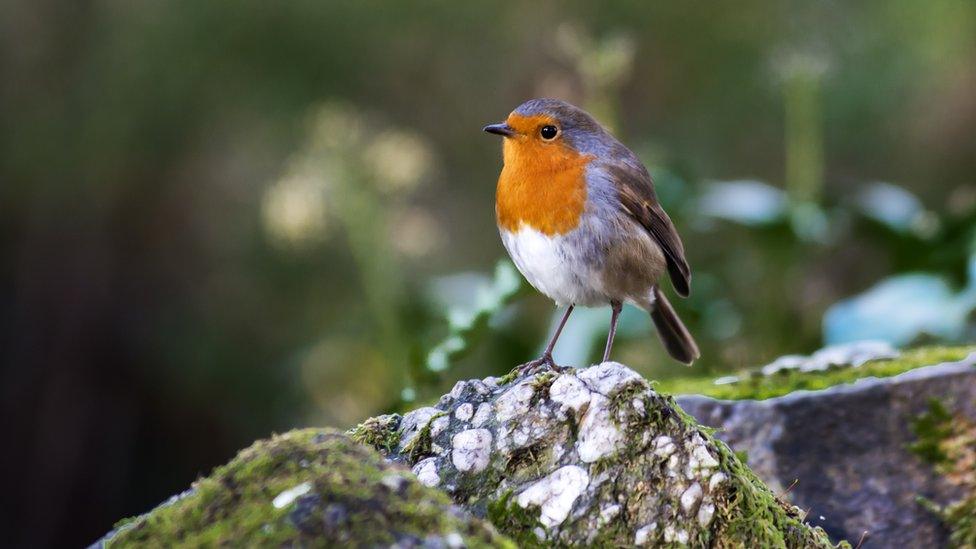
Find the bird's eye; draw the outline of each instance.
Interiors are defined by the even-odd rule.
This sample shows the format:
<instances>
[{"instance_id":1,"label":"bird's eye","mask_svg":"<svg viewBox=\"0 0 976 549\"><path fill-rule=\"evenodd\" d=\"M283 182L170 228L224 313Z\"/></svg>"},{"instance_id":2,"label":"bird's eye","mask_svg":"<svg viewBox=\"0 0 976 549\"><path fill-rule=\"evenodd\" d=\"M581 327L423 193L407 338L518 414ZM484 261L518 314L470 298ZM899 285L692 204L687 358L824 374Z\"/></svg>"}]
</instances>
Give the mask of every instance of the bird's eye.
<instances>
[{"instance_id":1,"label":"bird's eye","mask_svg":"<svg viewBox=\"0 0 976 549\"><path fill-rule=\"evenodd\" d=\"M544 125L540 131L540 135L542 139L548 141L553 139L557 136L558 132L558 128L553 125Z\"/></svg>"}]
</instances>

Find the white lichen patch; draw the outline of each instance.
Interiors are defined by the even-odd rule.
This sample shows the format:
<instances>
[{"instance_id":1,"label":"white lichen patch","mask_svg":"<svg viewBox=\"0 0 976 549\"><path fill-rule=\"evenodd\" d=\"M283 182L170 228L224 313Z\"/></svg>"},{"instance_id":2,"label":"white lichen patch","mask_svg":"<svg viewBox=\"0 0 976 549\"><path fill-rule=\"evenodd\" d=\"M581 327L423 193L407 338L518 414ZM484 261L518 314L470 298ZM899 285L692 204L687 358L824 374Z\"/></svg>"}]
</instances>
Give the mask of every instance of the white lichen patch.
<instances>
[{"instance_id":1,"label":"white lichen patch","mask_svg":"<svg viewBox=\"0 0 976 549\"><path fill-rule=\"evenodd\" d=\"M727 480L727 475L722 472L718 472L710 477L709 484L709 493L714 491L722 484Z\"/></svg>"},{"instance_id":2,"label":"white lichen patch","mask_svg":"<svg viewBox=\"0 0 976 549\"><path fill-rule=\"evenodd\" d=\"M460 421L465 422L471 419L474 413L474 409L473 404L469 403L464 403L457 407L454 413L455 417Z\"/></svg>"},{"instance_id":3,"label":"white lichen patch","mask_svg":"<svg viewBox=\"0 0 976 549\"><path fill-rule=\"evenodd\" d=\"M540 510L539 521L547 528L551 528L560 524L567 518L575 502L589 484L589 475L582 467L572 465L559 468L549 475L531 485L518 496L516 501L521 507L538 506Z\"/></svg>"},{"instance_id":4,"label":"white lichen patch","mask_svg":"<svg viewBox=\"0 0 976 549\"><path fill-rule=\"evenodd\" d=\"M592 463L602 458L612 455L617 452L622 445L624 435L610 418L609 399L599 394L592 394L589 406L579 426L578 440L576 446L579 457L584 463Z\"/></svg>"},{"instance_id":5,"label":"white lichen patch","mask_svg":"<svg viewBox=\"0 0 976 549\"><path fill-rule=\"evenodd\" d=\"M657 529L657 522L653 522L637 529L635 533L634 544L638 546L646 546L651 540L651 536Z\"/></svg>"},{"instance_id":6,"label":"white lichen patch","mask_svg":"<svg viewBox=\"0 0 976 549\"><path fill-rule=\"evenodd\" d=\"M701 500L703 492L701 486L696 482L687 488L680 496L680 502L681 508L684 513L689 515L693 513L695 508Z\"/></svg>"},{"instance_id":7,"label":"white lichen patch","mask_svg":"<svg viewBox=\"0 0 976 549\"><path fill-rule=\"evenodd\" d=\"M714 458L708 449L704 441L697 432L684 445L688 458L685 469L685 477L690 480L698 480L707 481L713 472L719 465L718 460Z\"/></svg>"},{"instance_id":8,"label":"white lichen patch","mask_svg":"<svg viewBox=\"0 0 976 549\"><path fill-rule=\"evenodd\" d=\"M565 454L566 450L563 444L557 444L552 447L552 460L557 463L562 457Z\"/></svg>"},{"instance_id":9,"label":"white lichen patch","mask_svg":"<svg viewBox=\"0 0 976 549\"><path fill-rule=\"evenodd\" d=\"M608 524L619 515L621 508L620 504L612 504L601 507L598 524L601 526Z\"/></svg>"},{"instance_id":10,"label":"white lichen patch","mask_svg":"<svg viewBox=\"0 0 976 549\"><path fill-rule=\"evenodd\" d=\"M471 422L472 426L476 427L480 427L486 423L491 418L492 406L490 403L485 402L480 404L475 412Z\"/></svg>"},{"instance_id":11,"label":"white lichen patch","mask_svg":"<svg viewBox=\"0 0 976 549\"><path fill-rule=\"evenodd\" d=\"M450 392L450 396L455 400L460 398L468 384L464 381L458 381L454 386Z\"/></svg>"},{"instance_id":12,"label":"white lichen patch","mask_svg":"<svg viewBox=\"0 0 976 549\"><path fill-rule=\"evenodd\" d=\"M459 532L452 532L446 536L445 540L449 548L454 549L459 549L465 547L464 539Z\"/></svg>"},{"instance_id":13,"label":"white lichen patch","mask_svg":"<svg viewBox=\"0 0 976 549\"><path fill-rule=\"evenodd\" d=\"M617 362L607 362L587 368L578 373L577 376L590 390L606 396L612 396L632 383L643 383L642 378L634 371Z\"/></svg>"},{"instance_id":14,"label":"white lichen patch","mask_svg":"<svg viewBox=\"0 0 976 549\"><path fill-rule=\"evenodd\" d=\"M535 390L528 379L519 383L498 397L495 404L495 413L496 419L500 422L504 422L518 417L528 412L530 408L530 403Z\"/></svg>"},{"instance_id":15,"label":"white lichen patch","mask_svg":"<svg viewBox=\"0 0 976 549\"><path fill-rule=\"evenodd\" d=\"M399 474L387 474L381 480L381 484L394 491L398 491L404 488L407 484L407 480Z\"/></svg>"},{"instance_id":16,"label":"white lichen patch","mask_svg":"<svg viewBox=\"0 0 976 549\"><path fill-rule=\"evenodd\" d=\"M631 400L631 405L638 414L643 417L646 413L644 400L641 398L635 398Z\"/></svg>"},{"instance_id":17,"label":"white lichen patch","mask_svg":"<svg viewBox=\"0 0 976 549\"><path fill-rule=\"evenodd\" d=\"M664 529L663 533L665 542L670 543L676 543L682 545L687 545L690 536L686 530L677 528L673 525L667 525Z\"/></svg>"},{"instance_id":18,"label":"white lichen patch","mask_svg":"<svg viewBox=\"0 0 976 549\"><path fill-rule=\"evenodd\" d=\"M662 459L666 459L673 455L677 448L671 437L664 435L660 435L653 440L653 451L654 455Z\"/></svg>"},{"instance_id":19,"label":"white lichen patch","mask_svg":"<svg viewBox=\"0 0 976 549\"><path fill-rule=\"evenodd\" d=\"M489 463L492 443L492 433L486 429L469 429L456 434L452 440L452 462L459 471L476 473L484 470Z\"/></svg>"},{"instance_id":20,"label":"white lichen patch","mask_svg":"<svg viewBox=\"0 0 976 549\"><path fill-rule=\"evenodd\" d=\"M496 447L499 452L506 453L529 446L547 437L553 428L552 422L548 420L547 414L544 409L535 409L530 412L499 426L496 437Z\"/></svg>"},{"instance_id":21,"label":"white lichen patch","mask_svg":"<svg viewBox=\"0 0 976 549\"><path fill-rule=\"evenodd\" d=\"M708 527L714 517L715 507L713 503L707 502L701 505L697 514L697 520L700 526L704 528Z\"/></svg>"},{"instance_id":22,"label":"white lichen patch","mask_svg":"<svg viewBox=\"0 0 976 549\"><path fill-rule=\"evenodd\" d=\"M677 477L680 473L679 469L680 463L680 457L676 454L669 456L667 463L666 470L666 475L670 478Z\"/></svg>"},{"instance_id":23,"label":"white lichen patch","mask_svg":"<svg viewBox=\"0 0 976 549\"><path fill-rule=\"evenodd\" d=\"M442 416L435 419L430 423L431 427L430 433L431 437L435 437L446 430L450 423L450 418L446 416Z\"/></svg>"},{"instance_id":24,"label":"white lichen patch","mask_svg":"<svg viewBox=\"0 0 976 549\"><path fill-rule=\"evenodd\" d=\"M406 447L429 422L436 415L443 412L435 407L424 407L410 412L403 416L400 424L399 431L401 435L400 441L401 447Z\"/></svg>"},{"instance_id":25,"label":"white lichen patch","mask_svg":"<svg viewBox=\"0 0 976 549\"><path fill-rule=\"evenodd\" d=\"M299 497L306 494L311 490L312 486L311 482L304 482L292 488L283 491L276 496L272 501L273 506L278 509L284 508L292 503Z\"/></svg>"},{"instance_id":26,"label":"white lichen patch","mask_svg":"<svg viewBox=\"0 0 976 549\"><path fill-rule=\"evenodd\" d=\"M435 487L440 484L441 480L437 470L436 459L431 457L422 460L415 465L412 469L413 474L416 475L419 481L426 486Z\"/></svg>"},{"instance_id":27,"label":"white lichen patch","mask_svg":"<svg viewBox=\"0 0 976 549\"><path fill-rule=\"evenodd\" d=\"M699 444L693 451L692 456L697 462L697 467L701 469L707 468L709 469L719 467L719 462L711 453L707 448L704 443Z\"/></svg>"},{"instance_id":28,"label":"white lichen patch","mask_svg":"<svg viewBox=\"0 0 976 549\"><path fill-rule=\"evenodd\" d=\"M469 386L473 388L476 393L483 396L488 395L493 389L487 385L483 382L479 380L472 380L468 382Z\"/></svg>"},{"instance_id":29,"label":"white lichen patch","mask_svg":"<svg viewBox=\"0 0 976 549\"><path fill-rule=\"evenodd\" d=\"M554 402L565 408L573 410L574 413L579 413L590 401L591 394L582 381L576 377L568 374L559 376L552 384L549 391L550 399Z\"/></svg>"}]
</instances>

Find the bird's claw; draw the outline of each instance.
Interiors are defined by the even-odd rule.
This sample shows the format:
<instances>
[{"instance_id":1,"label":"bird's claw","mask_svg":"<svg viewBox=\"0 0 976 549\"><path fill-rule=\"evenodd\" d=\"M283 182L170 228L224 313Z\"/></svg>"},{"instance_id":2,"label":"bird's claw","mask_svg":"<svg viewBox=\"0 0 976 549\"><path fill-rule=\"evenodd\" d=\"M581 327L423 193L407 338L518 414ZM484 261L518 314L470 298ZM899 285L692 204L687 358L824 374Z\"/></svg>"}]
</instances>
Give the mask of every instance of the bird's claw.
<instances>
[{"instance_id":1,"label":"bird's claw","mask_svg":"<svg viewBox=\"0 0 976 549\"><path fill-rule=\"evenodd\" d=\"M551 370L557 372L561 372L565 370L565 368L556 364L551 354L545 354L537 359L525 363L517 367L516 370L519 376L526 375L538 371Z\"/></svg>"}]
</instances>

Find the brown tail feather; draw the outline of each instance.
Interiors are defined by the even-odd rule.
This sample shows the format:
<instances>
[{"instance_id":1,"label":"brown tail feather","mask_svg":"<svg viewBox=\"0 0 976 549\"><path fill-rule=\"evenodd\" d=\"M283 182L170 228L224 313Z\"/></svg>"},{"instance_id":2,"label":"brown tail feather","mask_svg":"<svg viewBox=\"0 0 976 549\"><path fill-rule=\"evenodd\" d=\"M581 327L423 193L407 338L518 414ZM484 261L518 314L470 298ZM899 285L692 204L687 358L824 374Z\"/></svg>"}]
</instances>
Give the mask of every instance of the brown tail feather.
<instances>
[{"instance_id":1,"label":"brown tail feather","mask_svg":"<svg viewBox=\"0 0 976 549\"><path fill-rule=\"evenodd\" d=\"M653 289L655 300L650 314L657 330L658 335L668 352L673 358L685 364L689 365L701 355L693 338L676 313L669 302L657 286Z\"/></svg>"}]
</instances>

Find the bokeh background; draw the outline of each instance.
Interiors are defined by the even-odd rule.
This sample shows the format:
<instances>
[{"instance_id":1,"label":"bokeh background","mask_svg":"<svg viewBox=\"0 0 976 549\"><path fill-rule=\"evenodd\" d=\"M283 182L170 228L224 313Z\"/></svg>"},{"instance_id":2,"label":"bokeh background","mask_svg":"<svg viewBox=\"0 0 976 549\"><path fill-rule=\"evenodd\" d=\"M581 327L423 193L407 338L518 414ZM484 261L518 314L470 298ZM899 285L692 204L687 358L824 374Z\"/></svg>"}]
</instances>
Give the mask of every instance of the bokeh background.
<instances>
[{"instance_id":1,"label":"bokeh background","mask_svg":"<svg viewBox=\"0 0 976 549\"><path fill-rule=\"evenodd\" d=\"M704 350L694 373L715 375L850 339L879 338L898 344L972 340L976 287L976 3L964 0L661 2L415 3L233 0L107 1L13 0L0 3L0 387L2 393L5 544L13 546L75 546L93 541L120 518L147 510L257 438L304 424L349 427L363 417L429 399L461 377L496 375L537 354L553 319L553 306L523 285L505 258L493 222L494 183L500 166L500 144L479 130L533 96L561 97L593 111L648 164L663 202L682 233L694 272L693 297L675 303ZM642 313L627 311L615 356L654 378L689 374L665 357ZM577 312L555 355L561 363L584 364L600 352L610 311L598 309Z\"/></svg>"}]
</instances>

